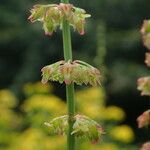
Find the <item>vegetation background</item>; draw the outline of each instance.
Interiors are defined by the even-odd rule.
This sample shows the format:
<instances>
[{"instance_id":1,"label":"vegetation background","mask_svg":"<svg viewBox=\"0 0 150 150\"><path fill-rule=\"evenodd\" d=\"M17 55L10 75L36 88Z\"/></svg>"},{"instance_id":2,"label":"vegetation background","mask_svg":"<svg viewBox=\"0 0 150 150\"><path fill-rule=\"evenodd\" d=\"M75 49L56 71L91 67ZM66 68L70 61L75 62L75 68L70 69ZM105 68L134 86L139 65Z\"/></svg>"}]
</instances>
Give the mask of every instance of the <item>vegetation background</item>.
<instances>
[{"instance_id":1,"label":"vegetation background","mask_svg":"<svg viewBox=\"0 0 150 150\"><path fill-rule=\"evenodd\" d=\"M71 0L70 3L72 3L76 6L83 8L93 16L87 21L86 29L86 33L83 37L72 31L72 42L74 59L81 59L99 68L104 76L104 81L101 85L105 87L106 93L106 105L116 105L121 107L126 111L127 116L124 122L130 125L134 128L136 135L136 142L140 142L150 138L146 129L138 130L137 127L136 119L144 110L148 109L149 97L141 97L136 84L138 78L148 74L148 70L144 63L146 49L143 45L141 39L140 30L143 20L149 18L150 2L149 0L124 0L126 1L116 0ZM31 82L33 83L41 80L41 74L40 70L43 66L54 62L63 58L62 43L61 31L57 32L51 37L45 36L40 24L31 24L27 19L30 13L29 10L34 4L41 3L59 3L59 0L41 0L37 1L31 0L0 0L0 73L0 89L11 89L19 99L19 104L18 106L22 104L25 98L23 91L24 84ZM58 85L57 83L53 83L54 89L54 94L65 100L64 89L64 85Z\"/></svg>"}]
</instances>

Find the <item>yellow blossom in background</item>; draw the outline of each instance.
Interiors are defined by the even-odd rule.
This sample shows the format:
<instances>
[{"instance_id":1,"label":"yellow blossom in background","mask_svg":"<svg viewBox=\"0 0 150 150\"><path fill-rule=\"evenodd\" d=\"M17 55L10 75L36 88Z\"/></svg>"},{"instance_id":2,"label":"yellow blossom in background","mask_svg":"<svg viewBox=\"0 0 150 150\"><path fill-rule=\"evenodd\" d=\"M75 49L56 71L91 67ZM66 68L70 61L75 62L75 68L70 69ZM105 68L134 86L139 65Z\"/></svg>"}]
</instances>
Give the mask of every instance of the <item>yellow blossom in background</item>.
<instances>
[{"instance_id":1,"label":"yellow blossom in background","mask_svg":"<svg viewBox=\"0 0 150 150\"><path fill-rule=\"evenodd\" d=\"M122 108L115 106L108 106L110 107L106 107L104 111L101 113L103 113L103 117L101 117L105 120L120 121L124 120L126 115L125 114L125 113Z\"/></svg>"},{"instance_id":2,"label":"yellow blossom in background","mask_svg":"<svg viewBox=\"0 0 150 150\"><path fill-rule=\"evenodd\" d=\"M59 98L55 96L51 95L47 96L49 95L35 95L33 96L32 96L26 100L25 101L25 102L22 107L25 112L31 112L29 111L40 110L38 111L42 110L40 111L44 110L51 113L56 115L60 115L61 113L61 115L66 113L66 106L64 102Z\"/></svg>"},{"instance_id":3,"label":"yellow blossom in background","mask_svg":"<svg viewBox=\"0 0 150 150\"><path fill-rule=\"evenodd\" d=\"M76 92L76 98L77 106L79 113L82 113L86 115L95 119L100 119L102 114L101 112L103 111L105 103L105 93L103 89L98 87L93 87L91 88L90 88Z\"/></svg>"},{"instance_id":4,"label":"yellow blossom in background","mask_svg":"<svg viewBox=\"0 0 150 150\"><path fill-rule=\"evenodd\" d=\"M109 143L107 143L103 144L102 147L100 144L99 148L100 147L98 150L119 150L119 147L118 149L117 145Z\"/></svg>"},{"instance_id":5,"label":"yellow blossom in background","mask_svg":"<svg viewBox=\"0 0 150 150\"><path fill-rule=\"evenodd\" d=\"M131 127L127 125L123 125L119 126L113 127L111 131L110 130L110 135L113 139L121 142L128 143L133 142L134 138L134 133Z\"/></svg>"},{"instance_id":6,"label":"yellow blossom in background","mask_svg":"<svg viewBox=\"0 0 150 150\"><path fill-rule=\"evenodd\" d=\"M118 146L112 143L107 143L93 144L85 142L83 144L82 142L81 149L84 150L119 150Z\"/></svg>"},{"instance_id":7,"label":"yellow blossom in background","mask_svg":"<svg viewBox=\"0 0 150 150\"><path fill-rule=\"evenodd\" d=\"M80 112L84 114L85 114L85 115L98 120L99 119L103 118L103 113L102 113L105 109L106 108L97 104L86 103L88 104L84 104L84 106L80 108Z\"/></svg>"},{"instance_id":8,"label":"yellow blossom in background","mask_svg":"<svg viewBox=\"0 0 150 150\"><path fill-rule=\"evenodd\" d=\"M43 84L40 82L36 82L38 83L29 83L25 84L23 88L23 92L24 92L26 96L30 96L34 94L46 94L51 93L53 88L51 84Z\"/></svg>"},{"instance_id":9,"label":"yellow blossom in background","mask_svg":"<svg viewBox=\"0 0 150 150\"><path fill-rule=\"evenodd\" d=\"M79 103L84 103L82 102L86 103L90 102L94 103L98 103L104 105L105 99L105 93L103 89L98 87L94 87L90 88L76 92L76 97L77 101L81 102Z\"/></svg>"},{"instance_id":10,"label":"yellow blossom in background","mask_svg":"<svg viewBox=\"0 0 150 150\"><path fill-rule=\"evenodd\" d=\"M44 134L41 130L37 129L30 128L28 129L18 136L16 142L14 142L9 150L63 150L63 146L64 148L65 146L66 139L62 136L52 137L50 137Z\"/></svg>"},{"instance_id":11,"label":"yellow blossom in background","mask_svg":"<svg viewBox=\"0 0 150 150\"><path fill-rule=\"evenodd\" d=\"M1 129L4 128L9 128L7 129L13 128L20 124L21 122L21 117L19 116L14 112L10 109L5 108L1 108L0 111L0 125Z\"/></svg>"},{"instance_id":12,"label":"yellow blossom in background","mask_svg":"<svg viewBox=\"0 0 150 150\"><path fill-rule=\"evenodd\" d=\"M0 109L1 107L8 108L12 108L16 106L17 102L17 98L15 96L10 90L4 89L5 90L0 90Z\"/></svg>"}]
</instances>

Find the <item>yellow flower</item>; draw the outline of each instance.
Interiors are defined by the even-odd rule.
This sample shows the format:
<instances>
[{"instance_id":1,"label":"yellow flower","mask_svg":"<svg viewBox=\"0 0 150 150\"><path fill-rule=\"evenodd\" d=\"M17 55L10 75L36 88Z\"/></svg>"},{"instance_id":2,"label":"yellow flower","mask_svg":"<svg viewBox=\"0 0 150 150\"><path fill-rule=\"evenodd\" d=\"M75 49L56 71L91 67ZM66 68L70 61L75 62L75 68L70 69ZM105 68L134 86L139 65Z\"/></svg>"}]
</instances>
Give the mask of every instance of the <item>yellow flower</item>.
<instances>
[{"instance_id":1,"label":"yellow flower","mask_svg":"<svg viewBox=\"0 0 150 150\"><path fill-rule=\"evenodd\" d=\"M25 95L30 96L34 94L46 94L51 92L53 88L52 85L48 84L43 84L40 82L36 82L38 83L28 83L24 85L23 90L25 94Z\"/></svg>"},{"instance_id":2,"label":"yellow flower","mask_svg":"<svg viewBox=\"0 0 150 150\"><path fill-rule=\"evenodd\" d=\"M125 113L122 108L115 106L108 106L110 107L106 107L103 115L103 119L105 120L120 121L124 120L125 116Z\"/></svg>"},{"instance_id":3,"label":"yellow flower","mask_svg":"<svg viewBox=\"0 0 150 150\"><path fill-rule=\"evenodd\" d=\"M4 89L5 90L0 90L0 107L8 108L12 108L16 106L17 102L17 98L15 96L10 90Z\"/></svg>"},{"instance_id":4,"label":"yellow flower","mask_svg":"<svg viewBox=\"0 0 150 150\"><path fill-rule=\"evenodd\" d=\"M17 115L16 114L16 113L11 110L7 108L0 108L0 125L2 129L2 127L6 128L10 128L8 129L13 128L17 126L21 123L21 117Z\"/></svg>"},{"instance_id":5,"label":"yellow flower","mask_svg":"<svg viewBox=\"0 0 150 150\"><path fill-rule=\"evenodd\" d=\"M86 115L87 116L88 116L95 119L101 119L103 117L103 113L102 112L106 109L104 107L96 104L92 104L88 103L86 105L86 103L81 107L80 108L80 112Z\"/></svg>"},{"instance_id":6,"label":"yellow flower","mask_svg":"<svg viewBox=\"0 0 150 150\"><path fill-rule=\"evenodd\" d=\"M81 149L84 150L119 150L119 148L117 147L118 146L112 143L105 143L101 144L103 143L99 144L96 144L94 145L90 143L86 142L84 142L83 144L82 142Z\"/></svg>"},{"instance_id":7,"label":"yellow flower","mask_svg":"<svg viewBox=\"0 0 150 150\"><path fill-rule=\"evenodd\" d=\"M132 142L134 139L134 133L132 129L132 128L127 125L122 125L120 126L114 127L110 132L110 136L114 139L121 142L128 143Z\"/></svg>"},{"instance_id":8,"label":"yellow flower","mask_svg":"<svg viewBox=\"0 0 150 150\"><path fill-rule=\"evenodd\" d=\"M44 134L45 133L38 129L29 128L17 137L16 136L16 140L17 141L13 142L13 144L9 150L39 150L39 149L46 150L63 150L65 146L66 140L67 139L62 136L56 136L58 137L52 136L50 137Z\"/></svg>"},{"instance_id":9,"label":"yellow flower","mask_svg":"<svg viewBox=\"0 0 150 150\"><path fill-rule=\"evenodd\" d=\"M91 87L93 88L89 88L81 91L76 92L76 97L77 101L79 101L81 103L85 102L86 103L90 102L93 103L98 103L103 105L104 103L105 97L105 93L103 89L101 88L95 87Z\"/></svg>"},{"instance_id":10,"label":"yellow flower","mask_svg":"<svg viewBox=\"0 0 150 150\"><path fill-rule=\"evenodd\" d=\"M44 110L53 114L59 115L60 114L65 114L66 110L66 106L64 102L59 98L55 96L51 95L50 96L44 95L35 95L31 97L26 100L22 107L24 111L29 112L34 110L38 110L39 111Z\"/></svg>"}]
</instances>

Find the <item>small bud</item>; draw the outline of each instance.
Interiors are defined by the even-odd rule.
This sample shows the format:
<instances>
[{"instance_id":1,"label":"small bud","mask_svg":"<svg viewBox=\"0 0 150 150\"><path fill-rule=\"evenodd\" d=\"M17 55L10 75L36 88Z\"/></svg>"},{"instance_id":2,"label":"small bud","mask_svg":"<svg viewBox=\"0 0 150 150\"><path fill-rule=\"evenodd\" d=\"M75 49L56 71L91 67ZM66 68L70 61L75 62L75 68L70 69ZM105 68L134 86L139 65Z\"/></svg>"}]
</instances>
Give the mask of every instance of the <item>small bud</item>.
<instances>
[{"instance_id":1,"label":"small bud","mask_svg":"<svg viewBox=\"0 0 150 150\"><path fill-rule=\"evenodd\" d=\"M145 143L144 143L141 148L140 150L150 150L150 141Z\"/></svg>"},{"instance_id":2,"label":"small bud","mask_svg":"<svg viewBox=\"0 0 150 150\"><path fill-rule=\"evenodd\" d=\"M142 25L141 33L143 37L143 41L145 46L149 49L150 49L150 20L144 20L143 27Z\"/></svg>"},{"instance_id":3,"label":"small bud","mask_svg":"<svg viewBox=\"0 0 150 150\"><path fill-rule=\"evenodd\" d=\"M149 68L150 66L150 53L147 53L145 54L146 58L145 57L145 62Z\"/></svg>"},{"instance_id":4,"label":"small bud","mask_svg":"<svg viewBox=\"0 0 150 150\"><path fill-rule=\"evenodd\" d=\"M140 128L145 127L150 125L150 110L148 110L146 111L137 118L138 126Z\"/></svg>"},{"instance_id":5,"label":"small bud","mask_svg":"<svg viewBox=\"0 0 150 150\"><path fill-rule=\"evenodd\" d=\"M141 95L150 95L150 77L141 77L140 79L139 77L137 84L138 82L138 86L137 89L141 91Z\"/></svg>"}]
</instances>

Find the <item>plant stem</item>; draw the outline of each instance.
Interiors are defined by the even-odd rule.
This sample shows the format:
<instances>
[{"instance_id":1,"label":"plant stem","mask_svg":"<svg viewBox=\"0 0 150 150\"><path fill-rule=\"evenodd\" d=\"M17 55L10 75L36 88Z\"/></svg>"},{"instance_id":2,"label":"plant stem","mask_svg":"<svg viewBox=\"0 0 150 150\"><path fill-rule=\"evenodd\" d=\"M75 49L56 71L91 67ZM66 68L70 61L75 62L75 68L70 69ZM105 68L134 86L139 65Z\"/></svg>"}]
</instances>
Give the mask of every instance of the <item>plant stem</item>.
<instances>
[{"instance_id":1,"label":"plant stem","mask_svg":"<svg viewBox=\"0 0 150 150\"><path fill-rule=\"evenodd\" d=\"M75 109L74 94L74 85L72 82L70 85L66 85L66 96L67 100L68 114L69 118L68 122L69 126L67 138L67 150L74 150L75 148L75 139L74 135L71 135L71 134L73 127L74 120L73 119L75 113ZM63 20L62 27L63 41L64 57L65 61L72 60L72 52L71 39L70 26L68 21L67 20ZM62 3L69 3L69 0L61 0Z\"/></svg>"}]
</instances>

